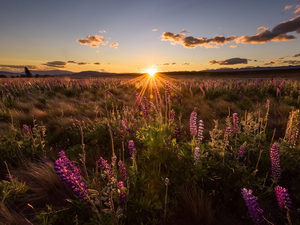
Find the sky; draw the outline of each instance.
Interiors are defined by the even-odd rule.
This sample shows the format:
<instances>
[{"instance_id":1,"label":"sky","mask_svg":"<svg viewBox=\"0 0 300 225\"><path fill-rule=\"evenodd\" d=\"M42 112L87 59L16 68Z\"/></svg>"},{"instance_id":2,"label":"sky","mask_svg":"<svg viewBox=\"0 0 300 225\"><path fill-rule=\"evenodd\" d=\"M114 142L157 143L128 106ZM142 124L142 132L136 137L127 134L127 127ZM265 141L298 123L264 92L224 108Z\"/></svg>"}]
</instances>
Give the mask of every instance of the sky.
<instances>
[{"instance_id":1,"label":"sky","mask_svg":"<svg viewBox=\"0 0 300 225\"><path fill-rule=\"evenodd\" d=\"M267 66L279 66L300 65L300 0L254 0L250 1L240 0L124 0L88 0L84 1L70 0L10 0L1 2L0 13L0 71L18 72L23 71L25 66L32 70L66 70L76 72L91 70L95 71L123 73L130 72L144 72L151 68L161 71L196 71L210 69Z\"/></svg>"}]
</instances>

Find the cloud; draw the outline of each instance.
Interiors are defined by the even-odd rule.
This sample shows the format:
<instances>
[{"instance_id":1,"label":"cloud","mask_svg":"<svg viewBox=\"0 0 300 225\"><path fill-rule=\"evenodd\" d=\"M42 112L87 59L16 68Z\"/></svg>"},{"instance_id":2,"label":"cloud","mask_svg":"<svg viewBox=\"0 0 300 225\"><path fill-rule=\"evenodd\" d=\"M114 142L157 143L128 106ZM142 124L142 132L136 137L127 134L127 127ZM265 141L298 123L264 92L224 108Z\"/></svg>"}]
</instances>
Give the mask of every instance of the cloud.
<instances>
[{"instance_id":1,"label":"cloud","mask_svg":"<svg viewBox=\"0 0 300 225\"><path fill-rule=\"evenodd\" d=\"M102 33L106 33L106 31L105 30L101 30L98 32Z\"/></svg>"},{"instance_id":2,"label":"cloud","mask_svg":"<svg viewBox=\"0 0 300 225\"><path fill-rule=\"evenodd\" d=\"M164 63L163 66L167 66L171 64L168 63Z\"/></svg>"},{"instance_id":3,"label":"cloud","mask_svg":"<svg viewBox=\"0 0 300 225\"><path fill-rule=\"evenodd\" d=\"M171 63L172 65L176 65L176 63Z\"/></svg>"},{"instance_id":4,"label":"cloud","mask_svg":"<svg viewBox=\"0 0 300 225\"><path fill-rule=\"evenodd\" d=\"M86 65L90 63L85 62L79 62L76 64L81 65Z\"/></svg>"},{"instance_id":5,"label":"cloud","mask_svg":"<svg viewBox=\"0 0 300 225\"><path fill-rule=\"evenodd\" d=\"M37 69L40 67L29 65L5 65L1 64L0 66L1 68L5 68L20 69L24 69L26 67L29 69Z\"/></svg>"},{"instance_id":6,"label":"cloud","mask_svg":"<svg viewBox=\"0 0 300 225\"><path fill-rule=\"evenodd\" d=\"M104 41L104 37L96 35L92 36L87 36L86 39L77 39L77 43L78 42L83 45L88 45L89 43L90 47L95 48L99 47L100 43Z\"/></svg>"},{"instance_id":7,"label":"cloud","mask_svg":"<svg viewBox=\"0 0 300 225\"><path fill-rule=\"evenodd\" d=\"M263 27L259 27L258 29L257 27L257 31L264 31L269 30L269 28Z\"/></svg>"},{"instance_id":8,"label":"cloud","mask_svg":"<svg viewBox=\"0 0 300 225\"><path fill-rule=\"evenodd\" d=\"M190 33L184 29L180 32L183 33Z\"/></svg>"},{"instance_id":9,"label":"cloud","mask_svg":"<svg viewBox=\"0 0 300 225\"><path fill-rule=\"evenodd\" d=\"M119 44L116 42L111 44L110 43L110 47L115 47L116 49Z\"/></svg>"},{"instance_id":10,"label":"cloud","mask_svg":"<svg viewBox=\"0 0 300 225\"><path fill-rule=\"evenodd\" d=\"M228 47L232 48L236 48L238 46L236 45L231 45Z\"/></svg>"},{"instance_id":11,"label":"cloud","mask_svg":"<svg viewBox=\"0 0 300 225\"><path fill-rule=\"evenodd\" d=\"M94 65L101 65L101 63L97 62L95 62Z\"/></svg>"},{"instance_id":12,"label":"cloud","mask_svg":"<svg viewBox=\"0 0 300 225\"><path fill-rule=\"evenodd\" d=\"M190 63L184 63L181 65L190 65Z\"/></svg>"},{"instance_id":13,"label":"cloud","mask_svg":"<svg viewBox=\"0 0 300 225\"><path fill-rule=\"evenodd\" d=\"M296 54L292 57L300 57L300 52L299 54Z\"/></svg>"},{"instance_id":14,"label":"cloud","mask_svg":"<svg viewBox=\"0 0 300 225\"><path fill-rule=\"evenodd\" d=\"M295 65L300 65L300 60L284 60L286 61L282 61L282 63L286 64Z\"/></svg>"},{"instance_id":15,"label":"cloud","mask_svg":"<svg viewBox=\"0 0 300 225\"><path fill-rule=\"evenodd\" d=\"M76 64L76 62L74 61L67 61L67 63L72 64Z\"/></svg>"},{"instance_id":16,"label":"cloud","mask_svg":"<svg viewBox=\"0 0 300 225\"><path fill-rule=\"evenodd\" d=\"M279 62L279 60L274 60L264 63L264 65L272 65Z\"/></svg>"},{"instance_id":17,"label":"cloud","mask_svg":"<svg viewBox=\"0 0 300 225\"><path fill-rule=\"evenodd\" d=\"M248 60L243 58L232 58L222 61L217 61L215 60L209 61L210 66L211 65L215 64L222 65L228 65L243 64L247 64L248 62Z\"/></svg>"},{"instance_id":18,"label":"cloud","mask_svg":"<svg viewBox=\"0 0 300 225\"><path fill-rule=\"evenodd\" d=\"M157 31L157 29L152 29L153 32Z\"/></svg>"},{"instance_id":19,"label":"cloud","mask_svg":"<svg viewBox=\"0 0 300 225\"><path fill-rule=\"evenodd\" d=\"M217 45L221 44L225 44L229 42L233 41L238 37L236 36L227 37L221 36L216 36L212 38L198 37L196 38L192 36L187 36L186 38L184 33L175 34L171 32L164 32L161 37L162 37L161 41L171 41L171 45L180 44L187 48L194 48L198 46L206 46L207 48L216 47L213 45L208 45L211 44L217 44Z\"/></svg>"},{"instance_id":20,"label":"cloud","mask_svg":"<svg viewBox=\"0 0 300 225\"><path fill-rule=\"evenodd\" d=\"M45 62L47 63L41 65L45 65L50 67L61 68L65 68L67 64L67 62L61 61L53 61L49 62Z\"/></svg>"},{"instance_id":21,"label":"cloud","mask_svg":"<svg viewBox=\"0 0 300 225\"><path fill-rule=\"evenodd\" d=\"M294 6L292 5L286 5L282 12L283 13L292 8Z\"/></svg>"},{"instance_id":22,"label":"cloud","mask_svg":"<svg viewBox=\"0 0 300 225\"><path fill-rule=\"evenodd\" d=\"M300 5L297 5L296 7L296 11L295 9L294 14L299 14L300 12Z\"/></svg>"}]
</instances>

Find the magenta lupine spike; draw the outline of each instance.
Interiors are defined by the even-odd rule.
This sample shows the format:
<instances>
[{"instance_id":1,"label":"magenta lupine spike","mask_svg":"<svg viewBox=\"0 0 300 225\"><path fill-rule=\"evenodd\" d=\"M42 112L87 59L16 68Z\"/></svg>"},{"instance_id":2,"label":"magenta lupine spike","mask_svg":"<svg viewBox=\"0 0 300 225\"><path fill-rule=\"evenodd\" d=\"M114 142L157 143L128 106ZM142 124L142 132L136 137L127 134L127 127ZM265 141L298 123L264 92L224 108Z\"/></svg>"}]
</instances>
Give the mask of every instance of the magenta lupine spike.
<instances>
[{"instance_id":1,"label":"magenta lupine spike","mask_svg":"<svg viewBox=\"0 0 300 225\"><path fill-rule=\"evenodd\" d=\"M197 113L195 110L191 113L190 118L190 133L192 136L196 136L197 134L197 124L196 119L197 121Z\"/></svg>"},{"instance_id":2,"label":"magenta lupine spike","mask_svg":"<svg viewBox=\"0 0 300 225\"><path fill-rule=\"evenodd\" d=\"M246 149L245 147L246 143L242 144L244 145L241 145L238 151L237 156L239 158L241 158L245 155Z\"/></svg>"},{"instance_id":3,"label":"magenta lupine spike","mask_svg":"<svg viewBox=\"0 0 300 225\"><path fill-rule=\"evenodd\" d=\"M170 121L173 122L174 120L175 115L175 111L172 109L170 112Z\"/></svg>"},{"instance_id":4,"label":"magenta lupine spike","mask_svg":"<svg viewBox=\"0 0 300 225\"><path fill-rule=\"evenodd\" d=\"M143 99L143 114L145 118L151 118L150 114L149 105L147 98L144 96Z\"/></svg>"},{"instance_id":5,"label":"magenta lupine spike","mask_svg":"<svg viewBox=\"0 0 300 225\"><path fill-rule=\"evenodd\" d=\"M124 185L123 181L119 181L121 182L118 182L117 186L118 188L119 198L121 205L124 205L125 204L127 200L127 196L126 189L124 186Z\"/></svg>"},{"instance_id":6,"label":"magenta lupine spike","mask_svg":"<svg viewBox=\"0 0 300 225\"><path fill-rule=\"evenodd\" d=\"M124 120L121 120L121 123L123 127L127 132L132 133L133 131L128 127L126 119L122 119Z\"/></svg>"},{"instance_id":7,"label":"magenta lupine spike","mask_svg":"<svg viewBox=\"0 0 300 225\"><path fill-rule=\"evenodd\" d=\"M131 155L132 157L134 147L134 143L133 140L129 140L128 147L130 156Z\"/></svg>"},{"instance_id":8,"label":"magenta lupine spike","mask_svg":"<svg viewBox=\"0 0 300 225\"><path fill-rule=\"evenodd\" d=\"M123 181L126 182L128 179L128 172L126 168L126 165L120 160L118 163L120 173Z\"/></svg>"},{"instance_id":9,"label":"magenta lupine spike","mask_svg":"<svg viewBox=\"0 0 300 225\"><path fill-rule=\"evenodd\" d=\"M274 188L278 204L280 209L283 210L290 210L292 206L292 202L291 201L290 196L287 189L284 188L279 186L277 186Z\"/></svg>"},{"instance_id":10,"label":"magenta lupine spike","mask_svg":"<svg viewBox=\"0 0 300 225\"><path fill-rule=\"evenodd\" d=\"M181 138L181 132L179 128L177 127L175 127L175 135L177 143L180 142Z\"/></svg>"},{"instance_id":11,"label":"magenta lupine spike","mask_svg":"<svg viewBox=\"0 0 300 225\"><path fill-rule=\"evenodd\" d=\"M280 162L279 151L280 147L278 143L276 141L272 146L270 151L271 169L272 173L272 177L278 180L280 179L281 175L281 169Z\"/></svg>"},{"instance_id":12,"label":"magenta lupine spike","mask_svg":"<svg viewBox=\"0 0 300 225\"><path fill-rule=\"evenodd\" d=\"M28 125L24 124L23 125L23 130L25 134L30 134L31 133L31 129Z\"/></svg>"},{"instance_id":13,"label":"magenta lupine spike","mask_svg":"<svg viewBox=\"0 0 300 225\"><path fill-rule=\"evenodd\" d=\"M262 215L263 211L259 206L260 205L256 202L258 198L252 195L252 189L248 190L244 188L242 189L241 189L243 196L244 199L249 212L254 223L254 224L259 225L263 220L263 219Z\"/></svg>"},{"instance_id":14,"label":"magenta lupine spike","mask_svg":"<svg viewBox=\"0 0 300 225\"><path fill-rule=\"evenodd\" d=\"M67 184L74 192L83 202L86 201L86 196L90 193L88 192L88 188L86 185L82 180L81 177L78 176L74 173L68 168L68 163L62 158L60 158L56 160L54 164L54 168L56 172L63 181L67 183Z\"/></svg>"},{"instance_id":15,"label":"magenta lupine spike","mask_svg":"<svg viewBox=\"0 0 300 225\"><path fill-rule=\"evenodd\" d=\"M225 135L228 137L232 136L231 135L231 127L227 127L225 131Z\"/></svg>"},{"instance_id":16,"label":"magenta lupine spike","mask_svg":"<svg viewBox=\"0 0 300 225\"><path fill-rule=\"evenodd\" d=\"M237 113L233 113L233 130L236 134L239 130L238 121L239 119L237 115Z\"/></svg>"},{"instance_id":17,"label":"magenta lupine spike","mask_svg":"<svg viewBox=\"0 0 300 225\"><path fill-rule=\"evenodd\" d=\"M136 101L136 103L140 112L144 111L143 110L143 108L139 94L140 93L136 93L135 97Z\"/></svg>"},{"instance_id":18,"label":"magenta lupine spike","mask_svg":"<svg viewBox=\"0 0 300 225\"><path fill-rule=\"evenodd\" d=\"M167 178L166 177L164 182L167 187L169 184L169 179Z\"/></svg>"},{"instance_id":19,"label":"magenta lupine spike","mask_svg":"<svg viewBox=\"0 0 300 225\"><path fill-rule=\"evenodd\" d=\"M70 170L78 176L81 177L83 177L81 170L70 160L67 157L65 153L66 152L62 150L63 151L61 151L58 153L58 157L64 160L65 164L68 168Z\"/></svg>"},{"instance_id":20,"label":"magenta lupine spike","mask_svg":"<svg viewBox=\"0 0 300 225\"><path fill-rule=\"evenodd\" d=\"M197 140L198 144L202 144L201 143L203 139L204 125L202 120L199 120L198 127L198 131Z\"/></svg>"},{"instance_id":21,"label":"magenta lupine spike","mask_svg":"<svg viewBox=\"0 0 300 225\"><path fill-rule=\"evenodd\" d=\"M200 148L198 147L197 146L194 150L194 165L197 165L199 163L200 157Z\"/></svg>"}]
</instances>

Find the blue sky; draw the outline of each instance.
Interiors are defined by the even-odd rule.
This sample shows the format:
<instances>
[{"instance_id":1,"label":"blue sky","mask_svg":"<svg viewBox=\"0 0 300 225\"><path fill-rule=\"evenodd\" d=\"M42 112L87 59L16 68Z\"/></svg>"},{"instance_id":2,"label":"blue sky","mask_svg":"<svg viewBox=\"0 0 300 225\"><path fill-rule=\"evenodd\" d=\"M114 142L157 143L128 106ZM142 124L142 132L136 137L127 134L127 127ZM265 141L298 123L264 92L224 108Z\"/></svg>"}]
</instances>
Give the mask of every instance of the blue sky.
<instances>
[{"instance_id":1,"label":"blue sky","mask_svg":"<svg viewBox=\"0 0 300 225\"><path fill-rule=\"evenodd\" d=\"M83 1L67 0L62 1L10 0L1 4L0 13L0 71L23 71L24 65L33 70L44 70L55 69L68 70L76 72L86 70L117 72L143 72L148 68L153 67L160 71L183 71L224 68L236 68L250 66L275 66L300 65L299 49L300 43L300 1L278 1L266 0L262 1L214 0L154 0L150 1L136 0ZM220 41L220 37L232 38Z\"/></svg>"}]
</instances>

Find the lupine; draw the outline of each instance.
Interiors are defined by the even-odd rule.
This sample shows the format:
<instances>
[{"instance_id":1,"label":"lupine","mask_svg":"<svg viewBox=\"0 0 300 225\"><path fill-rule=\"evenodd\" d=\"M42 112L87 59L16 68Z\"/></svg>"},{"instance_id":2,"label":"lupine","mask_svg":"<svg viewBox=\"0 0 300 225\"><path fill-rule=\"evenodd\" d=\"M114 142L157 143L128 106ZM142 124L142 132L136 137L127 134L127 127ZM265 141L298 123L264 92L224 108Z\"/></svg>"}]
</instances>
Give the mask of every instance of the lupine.
<instances>
[{"instance_id":1,"label":"lupine","mask_svg":"<svg viewBox=\"0 0 300 225\"><path fill-rule=\"evenodd\" d=\"M246 151L245 145L246 147L246 142L242 145L241 145L238 151L237 156L238 158L242 158L244 155Z\"/></svg>"},{"instance_id":2,"label":"lupine","mask_svg":"<svg viewBox=\"0 0 300 225\"><path fill-rule=\"evenodd\" d=\"M200 148L198 147L197 146L194 150L194 165L197 165L199 163L200 157Z\"/></svg>"},{"instance_id":3,"label":"lupine","mask_svg":"<svg viewBox=\"0 0 300 225\"><path fill-rule=\"evenodd\" d=\"M179 128L177 127L175 127L175 135L177 143L181 140L181 132Z\"/></svg>"},{"instance_id":4,"label":"lupine","mask_svg":"<svg viewBox=\"0 0 300 225\"><path fill-rule=\"evenodd\" d=\"M166 177L164 182L167 187L169 184L169 179L167 178Z\"/></svg>"},{"instance_id":5,"label":"lupine","mask_svg":"<svg viewBox=\"0 0 300 225\"><path fill-rule=\"evenodd\" d=\"M174 121L175 113L176 112L172 109L170 112L170 120L171 122Z\"/></svg>"},{"instance_id":6,"label":"lupine","mask_svg":"<svg viewBox=\"0 0 300 225\"><path fill-rule=\"evenodd\" d=\"M205 96L205 92L202 87L203 86L200 86L200 90L201 90L203 96Z\"/></svg>"},{"instance_id":7,"label":"lupine","mask_svg":"<svg viewBox=\"0 0 300 225\"><path fill-rule=\"evenodd\" d=\"M121 205L125 205L126 201L127 201L127 197L126 188L125 189L123 181L118 182L118 186L117 184L118 188L119 198Z\"/></svg>"},{"instance_id":8,"label":"lupine","mask_svg":"<svg viewBox=\"0 0 300 225\"><path fill-rule=\"evenodd\" d=\"M259 206L260 205L256 202L258 198L252 195L252 189L248 190L244 188L242 189L241 189L246 205L254 223L255 224L259 225L262 221L263 219L262 215L263 211Z\"/></svg>"},{"instance_id":9,"label":"lupine","mask_svg":"<svg viewBox=\"0 0 300 225\"><path fill-rule=\"evenodd\" d=\"M140 93L136 93L135 97L136 103L140 112L144 111L143 110L143 108L139 94Z\"/></svg>"},{"instance_id":10,"label":"lupine","mask_svg":"<svg viewBox=\"0 0 300 225\"><path fill-rule=\"evenodd\" d=\"M198 144L202 144L201 143L203 139L203 137L204 125L202 120L199 120L198 127L198 133L197 140Z\"/></svg>"},{"instance_id":11,"label":"lupine","mask_svg":"<svg viewBox=\"0 0 300 225\"><path fill-rule=\"evenodd\" d=\"M266 101L266 108L268 108L270 104L270 100L268 98Z\"/></svg>"},{"instance_id":12,"label":"lupine","mask_svg":"<svg viewBox=\"0 0 300 225\"><path fill-rule=\"evenodd\" d=\"M287 189L279 186L277 186L274 188L278 204L280 209L283 210L290 210L292 205L291 199Z\"/></svg>"},{"instance_id":13,"label":"lupine","mask_svg":"<svg viewBox=\"0 0 300 225\"><path fill-rule=\"evenodd\" d=\"M120 160L118 163L120 173L123 181L126 182L128 179L128 172L126 168L126 165Z\"/></svg>"},{"instance_id":14,"label":"lupine","mask_svg":"<svg viewBox=\"0 0 300 225\"><path fill-rule=\"evenodd\" d=\"M70 170L78 176L81 177L83 177L81 170L70 160L67 157L65 153L66 152L62 150L62 152L61 150L58 154L58 157L64 160L65 164L69 170Z\"/></svg>"},{"instance_id":15,"label":"lupine","mask_svg":"<svg viewBox=\"0 0 300 225\"><path fill-rule=\"evenodd\" d=\"M143 114L145 118L151 118L150 114L149 105L147 98L144 96L143 99L143 108L142 108L143 110Z\"/></svg>"},{"instance_id":16,"label":"lupine","mask_svg":"<svg viewBox=\"0 0 300 225\"><path fill-rule=\"evenodd\" d=\"M111 166L107 163L107 160L105 160L101 157L100 157L97 163L98 163L98 168L102 169L104 173L107 177L109 181L109 184L111 184L115 183L116 180L115 175L112 170Z\"/></svg>"},{"instance_id":17,"label":"lupine","mask_svg":"<svg viewBox=\"0 0 300 225\"><path fill-rule=\"evenodd\" d=\"M225 136L230 137L231 135L231 127L227 127L225 131Z\"/></svg>"},{"instance_id":18,"label":"lupine","mask_svg":"<svg viewBox=\"0 0 300 225\"><path fill-rule=\"evenodd\" d=\"M31 132L31 130L29 126L25 124L23 124L23 130L25 134L30 134Z\"/></svg>"},{"instance_id":19,"label":"lupine","mask_svg":"<svg viewBox=\"0 0 300 225\"><path fill-rule=\"evenodd\" d=\"M239 119L237 115L237 113L233 113L233 130L236 134L239 130L238 121Z\"/></svg>"},{"instance_id":20,"label":"lupine","mask_svg":"<svg viewBox=\"0 0 300 225\"><path fill-rule=\"evenodd\" d=\"M279 151L280 147L278 143L276 141L272 146L270 152L271 165L272 177L278 179L276 180L280 179L281 175L280 159L279 155Z\"/></svg>"},{"instance_id":21,"label":"lupine","mask_svg":"<svg viewBox=\"0 0 300 225\"><path fill-rule=\"evenodd\" d=\"M86 201L86 196L90 193L88 192L88 188L86 185L82 180L81 177L77 176L68 166L68 162L64 161L66 160L62 158L60 158L56 160L54 164L54 168L56 172L63 181L67 183L67 184L82 201Z\"/></svg>"},{"instance_id":22,"label":"lupine","mask_svg":"<svg viewBox=\"0 0 300 225\"><path fill-rule=\"evenodd\" d=\"M122 119L124 120L121 120L121 123L123 127L127 132L132 133L132 130L128 127L126 119Z\"/></svg>"},{"instance_id":23,"label":"lupine","mask_svg":"<svg viewBox=\"0 0 300 225\"><path fill-rule=\"evenodd\" d=\"M166 86L165 85L165 89L166 99L167 97L166 102L169 103L170 102L171 92L170 84L168 80L166 78L165 82Z\"/></svg>"},{"instance_id":24,"label":"lupine","mask_svg":"<svg viewBox=\"0 0 300 225\"><path fill-rule=\"evenodd\" d=\"M190 118L190 133L192 136L196 136L197 134L197 122L196 124L197 117L197 113L195 110L191 113Z\"/></svg>"},{"instance_id":25,"label":"lupine","mask_svg":"<svg viewBox=\"0 0 300 225\"><path fill-rule=\"evenodd\" d=\"M128 147L130 156L131 155L132 157L134 147L134 143L133 140L129 140Z\"/></svg>"}]
</instances>

